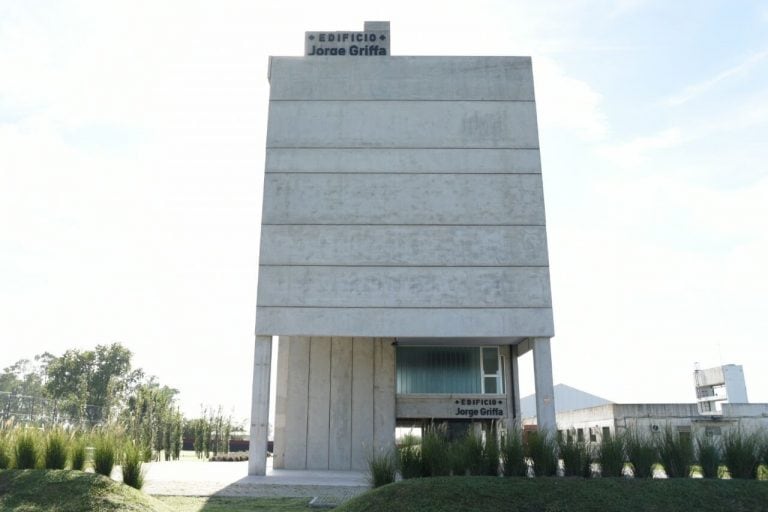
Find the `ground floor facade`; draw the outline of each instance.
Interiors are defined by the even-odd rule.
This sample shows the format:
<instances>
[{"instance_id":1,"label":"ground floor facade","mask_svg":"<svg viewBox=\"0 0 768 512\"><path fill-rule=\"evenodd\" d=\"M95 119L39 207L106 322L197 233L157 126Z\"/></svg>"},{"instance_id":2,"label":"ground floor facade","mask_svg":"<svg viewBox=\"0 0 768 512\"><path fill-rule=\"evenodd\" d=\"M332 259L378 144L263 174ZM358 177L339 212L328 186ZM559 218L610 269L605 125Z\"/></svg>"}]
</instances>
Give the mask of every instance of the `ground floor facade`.
<instances>
[{"instance_id":1,"label":"ground floor facade","mask_svg":"<svg viewBox=\"0 0 768 512\"><path fill-rule=\"evenodd\" d=\"M471 425L487 427L495 423L503 428L521 420L517 360L524 352L533 351L537 395L543 398L537 408L539 425L554 429L554 408L549 338L528 338L513 344L491 339L406 338L281 336L277 344L277 368L270 369L256 361L254 377L254 410L252 430L260 425L269 403L260 399L259 387L264 381L264 372L276 371L276 391L273 464L275 469L364 470L370 455L394 447L397 427L419 427L432 423L445 423L453 433L465 431ZM266 441L264 436L251 444L251 473L258 474ZM264 363L268 342L267 337L260 337L264 348L261 352ZM266 428L258 434L266 436Z\"/></svg>"}]
</instances>

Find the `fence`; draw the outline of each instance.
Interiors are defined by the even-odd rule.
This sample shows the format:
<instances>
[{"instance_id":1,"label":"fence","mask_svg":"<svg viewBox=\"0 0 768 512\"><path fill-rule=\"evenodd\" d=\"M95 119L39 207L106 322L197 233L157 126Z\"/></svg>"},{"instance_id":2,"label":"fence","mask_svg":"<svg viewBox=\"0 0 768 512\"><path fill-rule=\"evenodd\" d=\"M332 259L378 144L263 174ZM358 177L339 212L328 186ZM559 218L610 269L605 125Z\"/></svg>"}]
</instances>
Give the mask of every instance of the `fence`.
<instances>
[{"instance_id":1,"label":"fence","mask_svg":"<svg viewBox=\"0 0 768 512\"><path fill-rule=\"evenodd\" d=\"M0 416L3 425L10 421L16 424L44 426L59 425L94 426L108 417L108 411L106 407L91 405L86 405L77 406L67 402L40 397L23 395L11 392L0 392Z\"/></svg>"}]
</instances>

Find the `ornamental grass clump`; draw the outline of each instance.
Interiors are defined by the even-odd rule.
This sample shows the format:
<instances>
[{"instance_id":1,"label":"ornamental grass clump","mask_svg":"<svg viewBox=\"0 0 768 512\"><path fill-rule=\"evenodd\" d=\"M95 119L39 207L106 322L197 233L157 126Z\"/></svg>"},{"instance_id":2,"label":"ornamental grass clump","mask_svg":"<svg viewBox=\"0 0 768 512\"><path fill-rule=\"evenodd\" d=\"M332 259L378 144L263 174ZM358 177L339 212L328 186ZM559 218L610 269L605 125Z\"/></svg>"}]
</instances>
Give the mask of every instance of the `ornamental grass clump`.
<instances>
[{"instance_id":1,"label":"ornamental grass clump","mask_svg":"<svg viewBox=\"0 0 768 512\"><path fill-rule=\"evenodd\" d=\"M385 451L372 454L368 459L368 482L375 488L394 482L397 470L397 464L394 456L391 451Z\"/></svg>"},{"instance_id":2,"label":"ornamental grass clump","mask_svg":"<svg viewBox=\"0 0 768 512\"><path fill-rule=\"evenodd\" d=\"M664 468L667 477L672 478L685 477L689 476L692 463L694 459L693 448L693 444L689 435L683 435L679 432L674 432L671 426L667 425L659 437L657 447L660 461Z\"/></svg>"},{"instance_id":3,"label":"ornamental grass clump","mask_svg":"<svg viewBox=\"0 0 768 512\"><path fill-rule=\"evenodd\" d=\"M528 467L525 461L524 450L521 433L518 428L513 428L502 435L500 445L501 458L504 476L526 476Z\"/></svg>"},{"instance_id":4,"label":"ornamental grass clump","mask_svg":"<svg viewBox=\"0 0 768 512\"><path fill-rule=\"evenodd\" d=\"M398 468L403 479L416 478L422 476L422 463L420 447L417 438L411 434L407 434L402 439L397 451L398 459Z\"/></svg>"},{"instance_id":5,"label":"ornamental grass clump","mask_svg":"<svg viewBox=\"0 0 768 512\"><path fill-rule=\"evenodd\" d=\"M28 429L23 429L18 431L14 441L14 468L19 469L33 469L37 467L38 459L37 435Z\"/></svg>"},{"instance_id":6,"label":"ornamental grass clump","mask_svg":"<svg viewBox=\"0 0 768 512\"><path fill-rule=\"evenodd\" d=\"M529 433L526 445L526 454L532 461L535 476L553 476L557 475L558 463L557 444L552 434L547 431L534 431Z\"/></svg>"},{"instance_id":7,"label":"ornamental grass clump","mask_svg":"<svg viewBox=\"0 0 768 512\"><path fill-rule=\"evenodd\" d=\"M443 425L431 425L424 429L421 441L421 447L420 452L422 468L421 476L446 476L450 474L451 464L451 452L447 438L446 427L443 423Z\"/></svg>"},{"instance_id":8,"label":"ornamental grass clump","mask_svg":"<svg viewBox=\"0 0 768 512\"><path fill-rule=\"evenodd\" d=\"M84 471L86 467L86 441L83 435L74 435L70 442L70 455L71 469L79 471Z\"/></svg>"},{"instance_id":9,"label":"ornamental grass clump","mask_svg":"<svg viewBox=\"0 0 768 512\"><path fill-rule=\"evenodd\" d=\"M11 465L10 449L8 441L5 435L0 430L0 470L5 469L10 469Z\"/></svg>"},{"instance_id":10,"label":"ornamental grass clump","mask_svg":"<svg viewBox=\"0 0 768 512\"><path fill-rule=\"evenodd\" d=\"M93 466L96 473L109 477L115 464L116 456L115 442L112 437L102 433L95 438L93 454Z\"/></svg>"},{"instance_id":11,"label":"ornamental grass clump","mask_svg":"<svg viewBox=\"0 0 768 512\"><path fill-rule=\"evenodd\" d=\"M597 450L597 459L599 463L601 476L606 477L621 477L626 459L624 440L622 436L616 436L604 435L599 444Z\"/></svg>"},{"instance_id":12,"label":"ornamental grass clump","mask_svg":"<svg viewBox=\"0 0 768 512\"><path fill-rule=\"evenodd\" d=\"M486 462L482 437L473 431L469 431L458 443L462 447L461 452L461 463L456 467L463 467L464 471L458 474L475 475L481 475L485 474Z\"/></svg>"},{"instance_id":13,"label":"ornamental grass clump","mask_svg":"<svg viewBox=\"0 0 768 512\"><path fill-rule=\"evenodd\" d=\"M697 462L701 470L703 478L718 478L719 468L721 460L721 450L720 443L714 439L714 436L708 435L702 435L696 438L697 452Z\"/></svg>"},{"instance_id":14,"label":"ornamental grass clump","mask_svg":"<svg viewBox=\"0 0 768 512\"><path fill-rule=\"evenodd\" d=\"M499 476L500 456L500 452L498 436L496 428L492 427L486 432L485 441L483 447L483 470L481 474L489 476Z\"/></svg>"},{"instance_id":15,"label":"ornamental grass clump","mask_svg":"<svg viewBox=\"0 0 768 512\"><path fill-rule=\"evenodd\" d=\"M144 477L142 469L143 455L142 450L132 442L128 441L125 445L123 453L122 470L122 482L129 486L139 490L143 487Z\"/></svg>"},{"instance_id":16,"label":"ornamental grass clump","mask_svg":"<svg viewBox=\"0 0 768 512\"><path fill-rule=\"evenodd\" d=\"M592 461L591 450L587 443L574 441L574 435L567 435L565 439L558 440L558 446L560 457L563 462L563 475L570 477L582 477L587 478L591 477L591 465Z\"/></svg>"},{"instance_id":17,"label":"ornamental grass clump","mask_svg":"<svg viewBox=\"0 0 768 512\"><path fill-rule=\"evenodd\" d=\"M65 434L59 428L54 428L48 432L45 438L43 448L43 464L45 469L64 469L67 462L67 454L68 440Z\"/></svg>"},{"instance_id":18,"label":"ornamental grass clump","mask_svg":"<svg viewBox=\"0 0 768 512\"><path fill-rule=\"evenodd\" d=\"M760 442L759 435L755 432L747 432L739 428L726 431L722 437L722 455L723 461L727 467L729 473L732 478L744 479L757 478L757 472L760 462Z\"/></svg>"},{"instance_id":19,"label":"ornamental grass clump","mask_svg":"<svg viewBox=\"0 0 768 512\"><path fill-rule=\"evenodd\" d=\"M649 478L653 476L653 466L658 460L657 450L654 441L649 435L641 433L636 427L627 431L624 439L627 458L632 468L632 473L635 478Z\"/></svg>"}]
</instances>

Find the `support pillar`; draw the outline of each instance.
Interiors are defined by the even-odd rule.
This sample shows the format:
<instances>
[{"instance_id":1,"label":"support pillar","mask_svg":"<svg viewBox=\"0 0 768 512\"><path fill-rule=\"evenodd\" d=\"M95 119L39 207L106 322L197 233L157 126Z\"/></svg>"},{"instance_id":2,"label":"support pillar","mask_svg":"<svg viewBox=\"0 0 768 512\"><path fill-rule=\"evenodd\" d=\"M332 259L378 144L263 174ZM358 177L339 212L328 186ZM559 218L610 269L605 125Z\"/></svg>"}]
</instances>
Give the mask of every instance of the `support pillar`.
<instances>
[{"instance_id":1,"label":"support pillar","mask_svg":"<svg viewBox=\"0 0 768 512\"><path fill-rule=\"evenodd\" d=\"M516 425L520 425L522 420L520 401L519 368L518 360L519 356L519 352L517 344L510 346L510 362L511 376L510 380L512 391L510 398L511 402L512 410L514 414L512 419Z\"/></svg>"},{"instance_id":2,"label":"support pillar","mask_svg":"<svg viewBox=\"0 0 768 512\"><path fill-rule=\"evenodd\" d=\"M267 444L269 417L269 402L272 340L272 336L261 336L257 335L255 339L252 393L252 403L250 433L249 462L249 475L266 475Z\"/></svg>"},{"instance_id":3,"label":"support pillar","mask_svg":"<svg viewBox=\"0 0 768 512\"><path fill-rule=\"evenodd\" d=\"M552 368L550 338L532 338L533 353L537 423L539 431L547 431L554 432L556 429L556 422Z\"/></svg>"}]
</instances>

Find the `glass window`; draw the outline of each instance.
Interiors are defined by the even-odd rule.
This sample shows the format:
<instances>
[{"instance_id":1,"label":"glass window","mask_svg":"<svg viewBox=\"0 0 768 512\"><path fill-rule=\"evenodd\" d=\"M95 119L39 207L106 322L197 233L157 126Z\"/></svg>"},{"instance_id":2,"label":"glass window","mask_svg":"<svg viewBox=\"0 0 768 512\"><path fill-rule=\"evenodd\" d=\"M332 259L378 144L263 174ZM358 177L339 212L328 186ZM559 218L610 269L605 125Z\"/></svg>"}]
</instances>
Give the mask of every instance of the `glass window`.
<instances>
[{"instance_id":1,"label":"glass window","mask_svg":"<svg viewBox=\"0 0 768 512\"><path fill-rule=\"evenodd\" d=\"M434 346L398 346L396 352L396 385L398 394L504 394L504 388L498 347L456 347Z\"/></svg>"}]
</instances>

